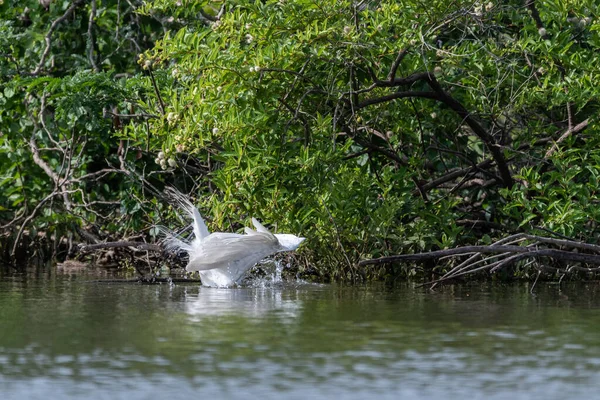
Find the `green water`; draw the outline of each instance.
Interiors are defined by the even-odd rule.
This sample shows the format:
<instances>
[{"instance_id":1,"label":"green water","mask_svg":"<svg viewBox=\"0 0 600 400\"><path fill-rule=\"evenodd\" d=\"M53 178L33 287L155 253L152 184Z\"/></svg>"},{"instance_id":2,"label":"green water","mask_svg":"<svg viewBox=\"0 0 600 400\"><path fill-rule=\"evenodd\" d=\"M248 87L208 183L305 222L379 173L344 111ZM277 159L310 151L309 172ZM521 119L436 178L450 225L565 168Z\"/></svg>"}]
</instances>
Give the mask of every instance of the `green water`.
<instances>
[{"instance_id":1,"label":"green water","mask_svg":"<svg viewBox=\"0 0 600 400\"><path fill-rule=\"evenodd\" d=\"M489 285L451 286L432 292L407 285L396 286L344 287L332 285L290 284L258 288L216 289L187 284L148 285L94 282L95 277L62 275L51 272L36 275L6 274L0 278L0 399L177 399L182 398L269 399L337 398L342 399L535 399L596 398L600 384L600 285L565 285L560 292L556 285L538 284L533 296L526 285L505 286Z\"/></svg>"}]
</instances>

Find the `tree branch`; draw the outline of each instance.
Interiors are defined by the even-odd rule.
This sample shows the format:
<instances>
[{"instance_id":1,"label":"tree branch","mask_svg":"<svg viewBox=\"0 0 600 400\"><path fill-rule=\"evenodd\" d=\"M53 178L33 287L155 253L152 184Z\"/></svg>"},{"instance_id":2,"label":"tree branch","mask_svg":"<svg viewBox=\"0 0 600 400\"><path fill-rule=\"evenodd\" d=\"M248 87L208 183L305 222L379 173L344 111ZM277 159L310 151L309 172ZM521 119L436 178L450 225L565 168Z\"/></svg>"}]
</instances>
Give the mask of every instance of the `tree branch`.
<instances>
[{"instance_id":1,"label":"tree branch","mask_svg":"<svg viewBox=\"0 0 600 400\"><path fill-rule=\"evenodd\" d=\"M57 19L52 23L50 28L45 37L46 46L43 52L40 60L36 68L31 74L34 75L38 75L41 71L46 60L50 52L52 35L57 26L69 17L79 5L83 4L83 0L75 0L62 16Z\"/></svg>"},{"instance_id":2,"label":"tree branch","mask_svg":"<svg viewBox=\"0 0 600 400\"><path fill-rule=\"evenodd\" d=\"M89 60L94 72L98 72L99 70L98 66L97 66L94 54L95 43L94 34L94 28L97 9L97 4L96 0L91 0L91 9L88 24L88 56Z\"/></svg>"},{"instance_id":3,"label":"tree branch","mask_svg":"<svg viewBox=\"0 0 600 400\"><path fill-rule=\"evenodd\" d=\"M546 153L544 157L546 159L550 158L557 149L559 144L571 135L571 134L580 132L588 126L589 122L589 118L582 122L571 128L571 127L561 135Z\"/></svg>"},{"instance_id":4,"label":"tree branch","mask_svg":"<svg viewBox=\"0 0 600 400\"><path fill-rule=\"evenodd\" d=\"M433 74L429 74L428 84L439 96L439 100L449 107L463 119L463 120L484 143L490 152L496 164L503 182L504 186L508 187L512 186L513 181L508 164L503 154L501 149L496 142L493 136L478 123L473 117L470 112L465 109L463 105L443 90Z\"/></svg>"},{"instance_id":5,"label":"tree branch","mask_svg":"<svg viewBox=\"0 0 600 400\"><path fill-rule=\"evenodd\" d=\"M359 109L364 108L368 106L403 98L426 98L441 101L436 93L432 92L418 91L402 91L379 97L371 98L364 100L356 105L356 108Z\"/></svg>"},{"instance_id":6,"label":"tree branch","mask_svg":"<svg viewBox=\"0 0 600 400\"><path fill-rule=\"evenodd\" d=\"M405 57L407 55L408 51L407 49L402 49L398 54L390 69L390 71L387 77L387 80L391 82L395 79L395 76L398 68L402 61Z\"/></svg>"},{"instance_id":7,"label":"tree branch","mask_svg":"<svg viewBox=\"0 0 600 400\"><path fill-rule=\"evenodd\" d=\"M119 241L113 242L100 243L88 245L80 245L79 249L81 253L85 253L94 251L99 249L112 248L134 247L137 250L146 250L158 252L162 252L164 251L163 247L159 246L159 245L142 242L126 241Z\"/></svg>"}]
</instances>

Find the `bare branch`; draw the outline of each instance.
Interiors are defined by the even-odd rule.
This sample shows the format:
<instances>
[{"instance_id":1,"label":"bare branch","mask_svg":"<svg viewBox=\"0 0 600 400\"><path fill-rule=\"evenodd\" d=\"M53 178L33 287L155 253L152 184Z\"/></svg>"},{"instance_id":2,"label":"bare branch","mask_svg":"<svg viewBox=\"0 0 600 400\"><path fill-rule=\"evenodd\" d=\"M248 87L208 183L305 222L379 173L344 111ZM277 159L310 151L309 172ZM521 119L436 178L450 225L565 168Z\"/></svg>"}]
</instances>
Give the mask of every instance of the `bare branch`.
<instances>
[{"instance_id":1,"label":"bare branch","mask_svg":"<svg viewBox=\"0 0 600 400\"><path fill-rule=\"evenodd\" d=\"M99 69L96 63L94 52L95 45L94 32L94 28L97 9L97 4L96 0L91 0L91 9L88 24L88 57L94 71L98 73Z\"/></svg>"},{"instance_id":2,"label":"bare branch","mask_svg":"<svg viewBox=\"0 0 600 400\"><path fill-rule=\"evenodd\" d=\"M387 80L391 82L395 79L395 76L398 68L402 61L405 57L407 55L408 51L407 49L402 49L398 54L390 69L390 71L387 77Z\"/></svg>"},{"instance_id":3,"label":"bare branch","mask_svg":"<svg viewBox=\"0 0 600 400\"><path fill-rule=\"evenodd\" d=\"M559 144L562 142L572 134L577 133L581 131L586 128L589 124L589 118L573 127L568 129L556 140L551 147L546 153L544 157L546 159L550 158L557 149Z\"/></svg>"},{"instance_id":4,"label":"bare branch","mask_svg":"<svg viewBox=\"0 0 600 400\"><path fill-rule=\"evenodd\" d=\"M126 241L120 241L116 242L99 243L88 245L80 245L79 249L81 253L85 253L94 251L99 249L114 248L132 247L138 250L142 250L160 252L162 253L164 251L163 247L159 246L159 245L142 242Z\"/></svg>"},{"instance_id":5,"label":"bare branch","mask_svg":"<svg viewBox=\"0 0 600 400\"><path fill-rule=\"evenodd\" d=\"M356 106L357 109L364 108L368 106L403 98L427 98L437 100L439 100L439 96L434 92L414 91L402 91L379 97L373 98L368 99L358 103Z\"/></svg>"},{"instance_id":6,"label":"bare branch","mask_svg":"<svg viewBox=\"0 0 600 400\"><path fill-rule=\"evenodd\" d=\"M160 108L163 115L165 114L165 104L160 93L160 92L153 74L151 70L149 70L149 75L151 79L153 86L154 89L158 99Z\"/></svg>"},{"instance_id":7,"label":"bare branch","mask_svg":"<svg viewBox=\"0 0 600 400\"><path fill-rule=\"evenodd\" d=\"M433 251L425 253L407 254L397 255L384 257L368 260L359 261L359 266L372 265L377 265L405 261L421 261L431 259L436 259L441 257L461 255L472 255L473 253L492 254L507 252L522 253L530 251L522 246L506 245L490 246L468 246L442 250Z\"/></svg>"},{"instance_id":8,"label":"bare branch","mask_svg":"<svg viewBox=\"0 0 600 400\"><path fill-rule=\"evenodd\" d=\"M115 117L126 119L152 119L161 118L157 115L153 114L142 113L138 114L122 114L114 113L106 110L106 114L109 114Z\"/></svg>"},{"instance_id":9,"label":"bare branch","mask_svg":"<svg viewBox=\"0 0 600 400\"><path fill-rule=\"evenodd\" d=\"M74 11L79 5L83 4L83 0L75 0L62 16L57 19L52 23L50 28L45 37L46 46L43 52L40 60L36 68L31 74L34 75L38 75L41 71L48 56L50 52L52 41L52 35L57 26L68 18Z\"/></svg>"}]
</instances>

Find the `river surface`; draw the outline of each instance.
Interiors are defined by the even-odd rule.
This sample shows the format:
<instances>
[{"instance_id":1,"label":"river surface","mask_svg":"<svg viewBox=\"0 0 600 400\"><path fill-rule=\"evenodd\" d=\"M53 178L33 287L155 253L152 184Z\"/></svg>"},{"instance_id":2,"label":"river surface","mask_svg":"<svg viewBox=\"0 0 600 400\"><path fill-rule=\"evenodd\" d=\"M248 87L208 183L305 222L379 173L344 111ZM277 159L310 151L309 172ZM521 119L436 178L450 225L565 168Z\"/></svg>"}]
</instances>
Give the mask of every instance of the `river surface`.
<instances>
[{"instance_id":1,"label":"river surface","mask_svg":"<svg viewBox=\"0 0 600 400\"><path fill-rule=\"evenodd\" d=\"M559 286L540 282L531 295L529 285L500 285L478 284L447 286L433 292L410 285L349 287L300 283L264 284L259 287L231 289L204 288L194 284L170 284L152 285L98 282L94 276L59 274L52 270L33 274L4 273L0 278L0 399L309 399L538 399L597 398L600 387L600 284L570 284Z\"/></svg>"}]
</instances>

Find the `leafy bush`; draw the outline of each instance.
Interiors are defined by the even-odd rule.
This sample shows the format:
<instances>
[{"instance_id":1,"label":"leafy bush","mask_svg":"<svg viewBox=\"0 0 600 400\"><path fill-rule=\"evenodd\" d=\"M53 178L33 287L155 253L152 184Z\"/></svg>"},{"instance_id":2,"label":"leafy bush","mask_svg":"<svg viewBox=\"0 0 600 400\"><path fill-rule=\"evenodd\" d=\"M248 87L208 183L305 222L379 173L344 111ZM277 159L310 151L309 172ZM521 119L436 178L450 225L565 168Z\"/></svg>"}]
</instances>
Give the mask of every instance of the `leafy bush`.
<instances>
[{"instance_id":1,"label":"leafy bush","mask_svg":"<svg viewBox=\"0 0 600 400\"><path fill-rule=\"evenodd\" d=\"M558 3L491 3L434 1L430 3L379 1L357 3L352 1L322 2L300 1L228 2L219 7L190 10L171 0L145 6L144 12L170 14L188 21L178 32L170 32L139 60L166 78L160 85L166 116L151 127L154 145L182 160L193 157L210 171L194 180L215 229L235 229L252 215L277 224L281 231L300 232L310 238L304 253L323 275L338 279L384 276L389 270L359 271L354 268L357 259L395 253L430 250L481 241L514 230L530 229L529 216L516 200L528 195L517 171L538 171L543 185L552 186L551 175L582 161L573 157L557 169L556 152L540 164L552 141L566 131L594 114L598 90L592 83L590 65L598 65L596 3L588 2L575 11ZM541 218L541 227L572 234L584 222L580 211L555 220ZM141 128L129 130L132 140L141 140L146 133ZM584 149L594 145L583 139L574 145ZM554 201L569 208L566 196ZM540 210L542 217L552 210Z\"/></svg>"},{"instance_id":2,"label":"leafy bush","mask_svg":"<svg viewBox=\"0 0 600 400\"><path fill-rule=\"evenodd\" d=\"M91 30L89 23L93 5L75 2L78 8L54 34L73 48L51 47L58 54L39 63L45 45L40 34L72 5L50 6L50 18L27 26L17 21L24 9L14 1L4 24L9 40L0 39L0 46L18 63L0 62L4 108L0 113L4 142L0 156L7 190L0 197L4 220L28 215L57 185L40 167L28 145L31 135L48 150L59 137L76 156L67 160L74 178L111 168L112 173L73 183L70 202L84 211L67 213L76 225L85 219L114 234L124 235L169 218L156 200L149 201L168 183L195 195L213 230L238 230L254 216L283 230L309 237L299 255L304 271L324 280L380 279L417 273L415 267L358 269L355 263L362 258L446 248L468 243L487 243L509 232L542 228L570 236L595 235L596 125L599 89L595 83L599 62L598 5L593 0L568 5L558 1L543 2L405 1L198 1L158 0L134 10L119 2L95 3L97 19ZM41 157L59 177L65 167L65 153L48 151ZM98 218L99 203L119 201L120 211ZM67 200L55 195L55 200L63 213ZM22 179L23 171L34 171L29 182ZM29 74L41 65L44 74ZM116 28L122 35L111 41Z\"/></svg>"}]
</instances>

